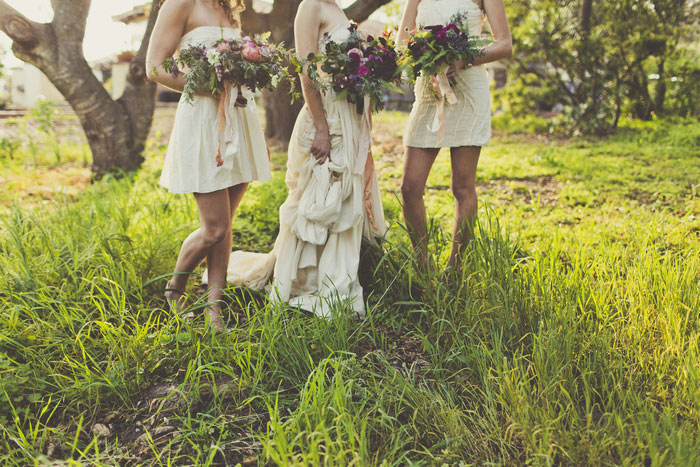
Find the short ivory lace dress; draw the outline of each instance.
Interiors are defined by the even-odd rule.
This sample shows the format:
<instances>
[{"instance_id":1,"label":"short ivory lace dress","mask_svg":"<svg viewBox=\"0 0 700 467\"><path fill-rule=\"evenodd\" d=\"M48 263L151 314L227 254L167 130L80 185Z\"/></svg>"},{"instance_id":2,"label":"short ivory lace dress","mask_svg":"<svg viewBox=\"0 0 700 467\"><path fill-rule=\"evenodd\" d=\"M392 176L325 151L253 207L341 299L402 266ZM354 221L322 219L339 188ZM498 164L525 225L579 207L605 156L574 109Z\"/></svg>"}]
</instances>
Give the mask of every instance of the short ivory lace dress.
<instances>
[{"instance_id":1,"label":"short ivory lace dress","mask_svg":"<svg viewBox=\"0 0 700 467\"><path fill-rule=\"evenodd\" d=\"M489 143L491 135L491 101L488 72L482 66L474 66L460 71L455 77L456 83L451 86L458 100L455 104L445 103L445 135L440 142L436 128L438 108L437 96L430 79L422 76L418 78L415 88L416 99L411 112L404 137L404 145L408 147L427 148L473 146L484 146ZM480 7L471 0L423 0L418 4L417 25L420 28L427 26L448 24L457 12L461 12L467 16L470 35L481 35L484 15Z\"/></svg>"},{"instance_id":2,"label":"short ivory lace dress","mask_svg":"<svg viewBox=\"0 0 700 467\"><path fill-rule=\"evenodd\" d=\"M226 124L223 131L219 133L219 100L206 96L195 96L193 102L189 103L182 97L179 103L161 177L160 184L173 193L209 193L252 181L267 181L272 178L266 144L251 90L243 89L243 95L249 100L246 108L235 108L236 91L226 105ZM203 26L196 28L182 37L179 50L192 45L211 45L221 38L238 38L241 34L239 29ZM216 159L220 143L223 165L218 167Z\"/></svg>"}]
</instances>

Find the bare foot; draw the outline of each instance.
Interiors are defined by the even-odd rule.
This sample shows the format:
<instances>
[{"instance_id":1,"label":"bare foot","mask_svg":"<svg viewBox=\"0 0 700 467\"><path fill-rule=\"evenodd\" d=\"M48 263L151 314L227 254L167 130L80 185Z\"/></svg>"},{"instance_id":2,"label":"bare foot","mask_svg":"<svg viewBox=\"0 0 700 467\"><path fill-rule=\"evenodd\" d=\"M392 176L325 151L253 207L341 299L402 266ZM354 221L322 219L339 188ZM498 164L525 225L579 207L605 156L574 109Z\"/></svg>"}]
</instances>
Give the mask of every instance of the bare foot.
<instances>
[{"instance_id":1,"label":"bare foot","mask_svg":"<svg viewBox=\"0 0 700 467\"><path fill-rule=\"evenodd\" d=\"M221 313L218 309L211 307L207 307L205 311L206 320L207 324L211 326L215 331L220 332L225 330L225 327Z\"/></svg>"},{"instance_id":2,"label":"bare foot","mask_svg":"<svg viewBox=\"0 0 700 467\"><path fill-rule=\"evenodd\" d=\"M171 287L170 282L168 282L164 293L168 306L172 309L181 310L187 307L187 302L184 291L176 289Z\"/></svg>"}]
</instances>

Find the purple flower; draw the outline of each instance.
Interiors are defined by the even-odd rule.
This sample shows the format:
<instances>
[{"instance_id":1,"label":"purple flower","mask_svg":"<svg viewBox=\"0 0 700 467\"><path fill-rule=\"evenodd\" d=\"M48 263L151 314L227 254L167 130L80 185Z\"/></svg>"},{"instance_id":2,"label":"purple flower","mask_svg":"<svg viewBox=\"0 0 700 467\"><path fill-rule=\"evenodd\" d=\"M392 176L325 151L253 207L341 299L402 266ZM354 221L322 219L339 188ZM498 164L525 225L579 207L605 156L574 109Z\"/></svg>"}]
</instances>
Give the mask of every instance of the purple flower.
<instances>
[{"instance_id":1,"label":"purple flower","mask_svg":"<svg viewBox=\"0 0 700 467\"><path fill-rule=\"evenodd\" d=\"M357 48L354 48L348 51L348 55L350 58L352 62L358 63L362 59L362 55L361 51Z\"/></svg>"},{"instance_id":2,"label":"purple flower","mask_svg":"<svg viewBox=\"0 0 700 467\"><path fill-rule=\"evenodd\" d=\"M369 73L370 71L370 70L367 66L363 65L364 66L359 67L357 74L361 77Z\"/></svg>"}]
</instances>

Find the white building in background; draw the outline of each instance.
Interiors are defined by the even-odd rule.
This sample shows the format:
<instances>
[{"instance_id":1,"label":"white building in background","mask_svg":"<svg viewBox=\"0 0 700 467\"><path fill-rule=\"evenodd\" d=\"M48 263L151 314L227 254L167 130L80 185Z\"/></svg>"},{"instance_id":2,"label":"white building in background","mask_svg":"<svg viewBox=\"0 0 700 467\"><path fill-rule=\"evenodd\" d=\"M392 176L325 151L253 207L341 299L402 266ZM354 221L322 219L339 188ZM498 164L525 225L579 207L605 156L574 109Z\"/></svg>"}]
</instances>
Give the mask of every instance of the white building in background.
<instances>
[{"instance_id":1,"label":"white building in background","mask_svg":"<svg viewBox=\"0 0 700 467\"><path fill-rule=\"evenodd\" d=\"M10 103L12 107L19 108L32 108L38 100L45 99L53 101L57 103L65 103L65 100L61 94L38 68L28 64L24 64L9 70L10 82Z\"/></svg>"},{"instance_id":2,"label":"white building in background","mask_svg":"<svg viewBox=\"0 0 700 467\"><path fill-rule=\"evenodd\" d=\"M116 22L122 22L127 26L128 36L126 42L131 49L117 54L112 55L90 64L104 83L111 79L110 93L114 99L120 98L126 88L130 62L135 51L139 49L147 28L152 2L144 2L125 12L111 18ZM272 3L265 0L254 0L253 7L257 12L268 13L272 10ZM170 100L177 99L173 92L162 86L158 86L158 95L160 100Z\"/></svg>"}]
</instances>

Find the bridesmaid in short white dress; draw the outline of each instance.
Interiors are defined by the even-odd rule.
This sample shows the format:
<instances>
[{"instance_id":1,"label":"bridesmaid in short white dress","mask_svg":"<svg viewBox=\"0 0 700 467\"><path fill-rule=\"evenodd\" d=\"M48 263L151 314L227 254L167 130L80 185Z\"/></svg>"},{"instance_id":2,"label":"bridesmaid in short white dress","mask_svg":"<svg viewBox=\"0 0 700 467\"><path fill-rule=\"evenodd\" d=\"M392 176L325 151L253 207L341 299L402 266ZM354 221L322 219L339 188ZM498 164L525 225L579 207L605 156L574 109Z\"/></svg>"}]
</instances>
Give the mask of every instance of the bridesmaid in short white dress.
<instances>
[{"instance_id":1,"label":"bridesmaid in short white dress","mask_svg":"<svg viewBox=\"0 0 700 467\"><path fill-rule=\"evenodd\" d=\"M280 230L273 251L268 254L233 252L228 271L229 282L262 290L274 274L270 296L272 302L285 302L323 317L330 317L332 308L345 307L360 315L365 311L363 291L358 279L358 274L362 237L374 241L387 230L370 147L369 114L359 115L355 105L339 99L332 90L319 94L304 74L302 78L307 105L300 112L289 144L286 178L289 194L280 211ZM297 49L301 56L321 50L323 45L321 30L325 30L331 40L342 41L348 37L349 22L340 8L333 3L320 0L306 0L300 7L296 21Z\"/></svg>"},{"instance_id":2,"label":"bridesmaid in short white dress","mask_svg":"<svg viewBox=\"0 0 700 467\"><path fill-rule=\"evenodd\" d=\"M267 181L271 179L270 163L261 123L256 112L253 93L244 87L240 93L249 103L244 107L236 107L234 98L229 102L226 117L226 128L219 134L219 101L208 96L196 96L191 103L186 102L183 96L179 102L160 180L160 184L171 192L179 194L194 193L209 193L254 181ZM178 50L194 45L212 45L221 38L232 39L241 37L241 30L237 28L224 28L213 26L201 26L183 35ZM223 166L217 166L216 156L220 144L222 149Z\"/></svg>"},{"instance_id":3,"label":"bridesmaid in short white dress","mask_svg":"<svg viewBox=\"0 0 700 467\"><path fill-rule=\"evenodd\" d=\"M271 179L269 157L260 122L256 114L252 93L244 89L224 102L222 116L219 109L220 102L207 91L194 97L194 102L186 102L184 96L179 103L160 183L172 193L193 193L199 211L200 227L186 239L180 251L174 274L166 289L166 298L171 306L184 307L184 293L188 277L205 258L209 269L209 279L207 316L212 326L218 329L223 328L220 306L232 244L232 219L250 181ZM240 13L244 8L242 0L164 0L152 35L147 61L150 79L181 92L186 81L181 71L174 76L166 72L162 66L164 60L180 50L191 45L213 45L218 39L240 37ZM216 162L220 149L222 164ZM220 132L220 118L225 118Z\"/></svg>"},{"instance_id":4,"label":"bridesmaid in short white dress","mask_svg":"<svg viewBox=\"0 0 700 467\"><path fill-rule=\"evenodd\" d=\"M414 247L423 263L427 263L426 238L426 212L423 198L428 175L441 147L451 147L452 177L452 190L455 197L455 221L453 245L447 268L455 267L461 246L468 240L470 224L475 218L477 210L477 197L475 188L476 170L482 145L488 144L491 134L491 101L488 75L482 64L508 57L512 54L512 43L503 0L407 0L398 39L400 44L408 40L408 32L432 25L447 25L458 12L466 17L470 35L480 35L484 19L488 19L495 40L485 48L485 54L472 64L458 62L446 73L452 80L456 102L451 103L439 101L431 77L420 76L415 87L416 99L403 137L406 148L402 192L404 215Z\"/></svg>"}]
</instances>

